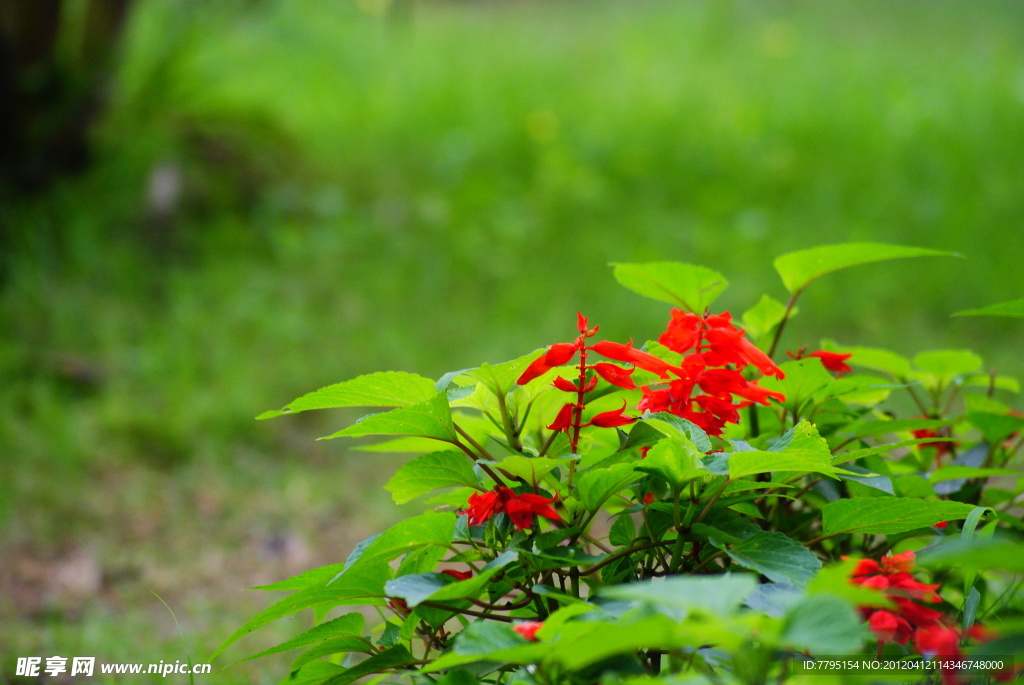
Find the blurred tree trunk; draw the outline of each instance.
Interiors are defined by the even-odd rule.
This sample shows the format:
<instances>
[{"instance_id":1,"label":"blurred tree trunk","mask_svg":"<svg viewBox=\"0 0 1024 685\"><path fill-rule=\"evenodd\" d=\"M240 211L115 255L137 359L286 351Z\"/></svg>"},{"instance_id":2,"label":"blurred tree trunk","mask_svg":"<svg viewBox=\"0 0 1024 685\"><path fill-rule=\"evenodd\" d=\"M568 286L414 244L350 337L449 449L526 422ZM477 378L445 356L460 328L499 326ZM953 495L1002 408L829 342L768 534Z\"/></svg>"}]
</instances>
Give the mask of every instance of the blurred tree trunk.
<instances>
[{"instance_id":1,"label":"blurred tree trunk","mask_svg":"<svg viewBox=\"0 0 1024 685\"><path fill-rule=\"evenodd\" d=\"M102 106L119 38L133 0L0 0L0 179L0 202L9 202L12 197L44 190L57 178L83 170L89 162L89 128ZM3 258L13 228L0 216L0 263Z\"/></svg>"},{"instance_id":2,"label":"blurred tree trunk","mask_svg":"<svg viewBox=\"0 0 1024 685\"><path fill-rule=\"evenodd\" d=\"M57 176L82 170L88 162L88 130L102 103L115 50L132 0L0 0L0 103L0 182L14 189L32 191L43 189Z\"/></svg>"}]
</instances>

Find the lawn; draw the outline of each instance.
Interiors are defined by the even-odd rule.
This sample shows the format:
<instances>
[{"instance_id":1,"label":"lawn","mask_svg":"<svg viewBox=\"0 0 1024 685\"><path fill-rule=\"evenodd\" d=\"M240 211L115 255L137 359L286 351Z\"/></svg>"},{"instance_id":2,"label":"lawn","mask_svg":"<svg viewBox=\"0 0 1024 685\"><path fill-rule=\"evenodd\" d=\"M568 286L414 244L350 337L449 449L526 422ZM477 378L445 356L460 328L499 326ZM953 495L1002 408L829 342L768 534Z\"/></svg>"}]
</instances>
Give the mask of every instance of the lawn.
<instances>
[{"instance_id":1,"label":"lawn","mask_svg":"<svg viewBox=\"0 0 1024 685\"><path fill-rule=\"evenodd\" d=\"M1024 248L1024 8L1016 4L741 2L699 3L377 2L331 3L294 0L177 5L141 0L128 27L105 114L92 133L94 160L87 172L3 205L0 219L15 230L0 287L0 659L3 681L15 656L88 655L119 661L201 660L267 598L241 589L345 557L353 544L399 514L379 487L402 458L313 441L342 422L338 415L252 420L314 388L381 368L402 369L433 377L486 360L501 361L571 336L580 309L611 339L645 339L661 329L667 310L619 288L608 263L677 260L714 267L732 282L718 305L741 313L764 291L785 298L771 259L816 244L869 240L949 250L962 256L866 266L822 279L807 293L784 341L789 350L824 339L913 353L945 347L971 347L1002 373L1023 374L1016 322L949 317L955 311L1024 296L1019 256ZM277 682L283 662L233 667L209 682ZM172 619L153 591L169 603L183 628L184 646Z\"/></svg>"}]
</instances>

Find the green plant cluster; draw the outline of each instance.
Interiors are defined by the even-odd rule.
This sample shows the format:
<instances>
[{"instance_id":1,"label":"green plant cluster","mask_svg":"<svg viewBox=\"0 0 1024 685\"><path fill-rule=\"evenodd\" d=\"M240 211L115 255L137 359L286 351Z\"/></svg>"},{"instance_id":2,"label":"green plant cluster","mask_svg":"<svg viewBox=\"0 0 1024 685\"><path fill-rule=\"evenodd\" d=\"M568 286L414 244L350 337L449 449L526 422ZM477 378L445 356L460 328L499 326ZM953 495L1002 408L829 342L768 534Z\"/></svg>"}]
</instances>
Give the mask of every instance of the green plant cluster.
<instances>
[{"instance_id":1,"label":"green plant cluster","mask_svg":"<svg viewBox=\"0 0 1024 685\"><path fill-rule=\"evenodd\" d=\"M366 450L417 453L386 485L398 504L427 496L425 510L360 543L345 560L262 588L290 593L243 625L218 651L270 621L312 608L317 620L310 630L250 658L299 649L286 683L342 684L373 675L379 682L462 683L761 683L786 681L794 658L818 655L935 655L928 636L938 631L954 640L944 651L960 655L1019 655L1024 644L1023 606L1014 574L1024 572L1019 507L1022 416L995 398L1019 391L1017 380L983 371L981 359L965 350L925 351L910 360L881 348L829 346L857 372L843 376L835 362L799 354L777 367L748 342L729 340L776 377L746 377L774 395L763 403L740 402L744 411L720 431L686 410L631 412L616 407L642 405L665 365L681 368L694 360L652 340L643 352L623 344L585 343L595 332L581 315L576 349L633 359L630 381L581 357L575 391L559 374L573 375L565 342L508 362L455 371L435 381L411 373L382 371L323 388L261 418L324 408L362 406L382 409L329 437L390 437ZM846 244L815 248L779 257L774 263L792 297L785 304L765 297L741 317L748 335L763 348L775 350L802 291L822 275L861 263L907 257L942 256L936 251L875 244ZM711 321L705 312L727 281L710 269L675 263L617 264L616 276L624 286L689 311L690 321ZM910 595L885 595L850 576L864 573L855 558L884 560L882 578L900 582ZM880 621L896 615L918 623L913 640L884 630ZM932 618L911 617L907 597L930 597ZM913 557L935 585L892 573L910 570ZM335 613L338 607L372 607L381 620L368 626L363 612ZM909 413L896 413L898 394L909 396ZM567 388L582 398L560 409Z\"/></svg>"}]
</instances>

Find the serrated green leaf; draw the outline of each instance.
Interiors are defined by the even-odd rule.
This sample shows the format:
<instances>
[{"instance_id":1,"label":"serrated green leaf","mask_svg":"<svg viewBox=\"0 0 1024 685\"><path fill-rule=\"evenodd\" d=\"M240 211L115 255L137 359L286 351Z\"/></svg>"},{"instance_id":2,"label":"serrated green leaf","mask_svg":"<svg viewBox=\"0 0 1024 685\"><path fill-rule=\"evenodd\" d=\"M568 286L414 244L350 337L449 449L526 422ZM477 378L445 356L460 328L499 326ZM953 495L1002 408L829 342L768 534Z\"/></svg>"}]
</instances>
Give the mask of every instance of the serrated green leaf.
<instances>
[{"instance_id":1,"label":"serrated green leaf","mask_svg":"<svg viewBox=\"0 0 1024 685\"><path fill-rule=\"evenodd\" d=\"M892 535L931 526L938 522L965 519L973 509L973 505L949 501L936 501L899 497L878 497L862 499L844 499L829 503L822 508L823 532L828 535L849 532Z\"/></svg>"},{"instance_id":2,"label":"serrated green leaf","mask_svg":"<svg viewBox=\"0 0 1024 685\"><path fill-rule=\"evenodd\" d=\"M455 377L454 382L461 385L474 385L478 383L482 383L495 394L506 394L515 386L516 382L529 365L543 353L545 349L538 349L512 360L492 365L485 363L478 367L466 370Z\"/></svg>"},{"instance_id":3,"label":"serrated green leaf","mask_svg":"<svg viewBox=\"0 0 1024 685\"><path fill-rule=\"evenodd\" d=\"M767 377L760 380L759 384L766 389L782 393L786 397L784 404L788 407L798 408L807 400L823 389L836 381L817 358L807 358L780 364L779 368L784 372L786 378Z\"/></svg>"},{"instance_id":4,"label":"serrated green leaf","mask_svg":"<svg viewBox=\"0 0 1024 685\"><path fill-rule=\"evenodd\" d=\"M623 546L631 544L636 536L636 528L635 523L629 514L622 514L616 518L609 531L609 540L612 545Z\"/></svg>"},{"instance_id":5,"label":"serrated green leaf","mask_svg":"<svg viewBox=\"0 0 1024 685\"><path fill-rule=\"evenodd\" d=\"M677 433L688 439L701 453L705 454L713 449L711 441L706 432L691 421L674 415L668 412L660 412L651 414L645 414L642 421L666 435Z\"/></svg>"},{"instance_id":6,"label":"serrated green leaf","mask_svg":"<svg viewBox=\"0 0 1024 685\"><path fill-rule=\"evenodd\" d=\"M992 304L979 308L960 311L953 314L953 316L995 316L1018 317L1024 317L1024 299L1020 299Z\"/></svg>"},{"instance_id":7,"label":"serrated green leaf","mask_svg":"<svg viewBox=\"0 0 1024 685\"><path fill-rule=\"evenodd\" d=\"M966 416L967 421L977 428L990 444L998 444L1014 433L1024 429L1024 417L1007 414L996 414L980 412L969 412Z\"/></svg>"},{"instance_id":8,"label":"serrated green leaf","mask_svg":"<svg viewBox=\"0 0 1024 685\"><path fill-rule=\"evenodd\" d=\"M658 442L649 451L646 458L634 464L635 470L658 476L668 482L673 491L678 493L689 481L710 474L702 461L702 455L687 438L676 434Z\"/></svg>"},{"instance_id":9,"label":"serrated green leaf","mask_svg":"<svg viewBox=\"0 0 1024 685\"><path fill-rule=\"evenodd\" d=\"M823 595L805 597L787 612L782 637L783 642L791 647L817 654L839 655L852 653L860 648L867 636L867 631L858 615L850 605L837 597Z\"/></svg>"},{"instance_id":10,"label":"serrated green leaf","mask_svg":"<svg viewBox=\"0 0 1024 685\"><path fill-rule=\"evenodd\" d=\"M742 314L742 320L743 326L749 336L756 341L768 335L785 317L786 307L780 302L765 294L761 298L758 303ZM795 307L790 313L790 318L796 314Z\"/></svg>"},{"instance_id":11,"label":"serrated green leaf","mask_svg":"<svg viewBox=\"0 0 1024 685\"><path fill-rule=\"evenodd\" d=\"M919 353L912 360L917 369L933 376L941 382L946 383L955 376L973 373L979 370L982 365L982 359L974 353L967 350L941 350Z\"/></svg>"},{"instance_id":12,"label":"serrated green leaf","mask_svg":"<svg viewBox=\"0 0 1024 685\"><path fill-rule=\"evenodd\" d=\"M384 595L384 584L391 574L391 570L386 563L379 563L375 565L365 564L354 565L341 578L326 586L315 586L300 590L282 599L253 617L228 638L211 656L211 660L238 639L258 628L281 617L311 608L359 604L359 605L382 604Z\"/></svg>"},{"instance_id":13,"label":"serrated green leaf","mask_svg":"<svg viewBox=\"0 0 1024 685\"><path fill-rule=\"evenodd\" d=\"M843 437L859 438L901 432L908 432L916 430L933 430L951 425L956 422L952 420L918 419L912 419L902 420L896 419L894 420L882 420L868 421L852 424L842 431Z\"/></svg>"},{"instance_id":14,"label":"serrated green leaf","mask_svg":"<svg viewBox=\"0 0 1024 685\"><path fill-rule=\"evenodd\" d=\"M831 453L826 442L818 433L816 428L807 421L802 421L768 451L758 450L733 452L728 456L729 477L733 480L758 473L785 472L818 473L832 477L836 477L836 470L831 462Z\"/></svg>"},{"instance_id":15,"label":"serrated green leaf","mask_svg":"<svg viewBox=\"0 0 1024 685\"><path fill-rule=\"evenodd\" d=\"M839 345L831 341L823 341L829 350L840 353L853 355L845 361L851 366L884 372L889 374L896 378L906 378L911 372L911 364L909 359L888 350L877 348Z\"/></svg>"},{"instance_id":16,"label":"serrated green leaf","mask_svg":"<svg viewBox=\"0 0 1024 685\"><path fill-rule=\"evenodd\" d=\"M726 549L726 554L741 566L758 572L773 581L803 587L821 567L821 563L816 556L805 547L782 533L775 531L769 532L761 531Z\"/></svg>"},{"instance_id":17,"label":"serrated green leaf","mask_svg":"<svg viewBox=\"0 0 1024 685\"><path fill-rule=\"evenodd\" d=\"M298 636L278 645L241 660L237 663L282 652L306 647L330 641L335 649L331 653L346 651L371 652L372 648L362 636L364 621L362 614L353 612L316 626Z\"/></svg>"},{"instance_id":18,"label":"serrated green leaf","mask_svg":"<svg viewBox=\"0 0 1024 685\"><path fill-rule=\"evenodd\" d=\"M559 467L568 467L568 461L543 457L526 457L518 455L514 455L505 458L492 467L499 469L526 480L532 484L536 484L553 470Z\"/></svg>"},{"instance_id":19,"label":"serrated green leaf","mask_svg":"<svg viewBox=\"0 0 1024 685\"><path fill-rule=\"evenodd\" d=\"M419 663L418 659L412 655L404 645L398 645L378 653L324 682L323 685L347 685L367 675L392 671Z\"/></svg>"},{"instance_id":20,"label":"serrated green leaf","mask_svg":"<svg viewBox=\"0 0 1024 685\"><path fill-rule=\"evenodd\" d=\"M577 482L577 490L580 500L588 511L595 511L610 497L641 477L631 464L617 464L609 467L597 467L582 475Z\"/></svg>"},{"instance_id":21,"label":"serrated green leaf","mask_svg":"<svg viewBox=\"0 0 1024 685\"><path fill-rule=\"evenodd\" d=\"M598 594L611 599L639 602L655 607L664 607L680 611L699 610L710 616L727 616L733 614L758 583L756 575L725 573L705 576L680 576L609 587L601 589Z\"/></svg>"},{"instance_id":22,"label":"serrated green leaf","mask_svg":"<svg viewBox=\"0 0 1024 685\"><path fill-rule=\"evenodd\" d=\"M650 262L648 263L614 263L614 276L621 285L639 294L662 302L666 302L690 312L702 313L728 285L727 280L720 274L704 267L675 262Z\"/></svg>"},{"instance_id":23,"label":"serrated green leaf","mask_svg":"<svg viewBox=\"0 0 1024 685\"><path fill-rule=\"evenodd\" d=\"M323 586L344 568L344 564L334 564L312 569L287 579L266 585L256 586L250 589L269 591L290 591L299 590L314 586Z\"/></svg>"},{"instance_id":24,"label":"serrated green leaf","mask_svg":"<svg viewBox=\"0 0 1024 685\"><path fill-rule=\"evenodd\" d=\"M449 512L426 512L417 516L403 520L382 533L369 544L354 563L330 582L329 586L346 578L358 569L368 567L372 568L393 560L402 554L430 545L447 546L453 538L456 522L456 514Z\"/></svg>"},{"instance_id":25,"label":"serrated green leaf","mask_svg":"<svg viewBox=\"0 0 1024 685\"><path fill-rule=\"evenodd\" d=\"M450 442L456 440L450 407L445 393L436 393L433 398L415 405L397 408L387 412L369 415L355 424L322 439L383 435L397 435L426 437Z\"/></svg>"},{"instance_id":26,"label":"serrated green leaf","mask_svg":"<svg viewBox=\"0 0 1024 685\"><path fill-rule=\"evenodd\" d=\"M996 476L1011 475L1019 475L1019 472L1013 470L997 468L981 468L959 465L950 465L939 469L928 476L928 481L933 484L939 482L964 478L964 479L985 478Z\"/></svg>"},{"instance_id":27,"label":"serrated green leaf","mask_svg":"<svg viewBox=\"0 0 1024 685\"><path fill-rule=\"evenodd\" d=\"M389 597L399 597L405 600L409 607L415 607L443 587L457 581L446 574L431 572L427 573L404 575L388 581L385 585L385 591Z\"/></svg>"},{"instance_id":28,"label":"serrated green leaf","mask_svg":"<svg viewBox=\"0 0 1024 685\"><path fill-rule=\"evenodd\" d=\"M935 547L922 552L917 558L917 562L922 566L934 568L956 568L961 570L984 571L999 570L1024 573L1024 543L1019 540L972 538L970 539L950 539Z\"/></svg>"},{"instance_id":29,"label":"serrated green leaf","mask_svg":"<svg viewBox=\"0 0 1024 685\"><path fill-rule=\"evenodd\" d=\"M821 276L843 269L858 265L894 259L929 256L958 256L953 253L929 249L874 243L846 243L816 247L780 256L774 261L774 265L788 291L792 293L799 293L809 284Z\"/></svg>"},{"instance_id":30,"label":"serrated green leaf","mask_svg":"<svg viewBox=\"0 0 1024 685\"><path fill-rule=\"evenodd\" d=\"M414 405L429 399L435 393L433 381L413 373L387 371L363 375L347 381L331 385L299 397L280 410L267 411L256 418L261 420L283 415L318 409L345 407L401 407Z\"/></svg>"},{"instance_id":31,"label":"serrated green leaf","mask_svg":"<svg viewBox=\"0 0 1024 685\"><path fill-rule=\"evenodd\" d=\"M400 468L385 486L397 504L402 504L428 492L439 488L461 486L478 486L479 481L467 456L461 452L451 450L434 452L422 456Z\"/></svg>"}]
</instances>

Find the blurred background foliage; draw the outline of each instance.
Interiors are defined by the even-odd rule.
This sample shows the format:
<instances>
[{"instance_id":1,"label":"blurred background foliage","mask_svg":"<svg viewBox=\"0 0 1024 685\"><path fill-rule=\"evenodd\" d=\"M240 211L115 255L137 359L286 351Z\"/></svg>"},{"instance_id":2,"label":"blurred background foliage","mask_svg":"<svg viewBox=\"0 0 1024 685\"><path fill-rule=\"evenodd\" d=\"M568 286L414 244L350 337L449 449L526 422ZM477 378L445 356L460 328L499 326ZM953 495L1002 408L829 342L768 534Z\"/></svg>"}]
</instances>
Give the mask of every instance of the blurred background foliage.
<instances>
[{"instance_id":1,"label":"blurred background foliage","mask_svg":"<svg viewBox=\"0 0 1024 685\"><path fill-rule=\"evenodd\" d=\"M0 187L0 516L6 569L0 579L0 643L20 653L95 653L103 659L183 658L170 620L150 589L187 614L188 643L200 661L263 597L238 599L237 589L340 558L395 510L375 488L398 464L386 455L345 454L343 446L311 440L340 424L337 414L254 423L253 416L318 387L377 369L402 369L436 377L449 370L506 359L571 336L577 308L616 340L655 338L667 309L616 286L608 262L677 260L713 267L732 281L718 305L739 313L765 293L785 298L771 259L816 244L868 240L952 250L965 257L876 264L827 277L810 288L783 343L789 350L827 338L910 353L949 346L974 348L1003 373L1021 374L1020 327L1013 321L949 318L953 311L1024 296L1024 8L1019 3L593 2L222 0L29 2L52 41L22 46L25 2L3 2L5 87L23 107L6 109ZM271 682L261 671L231 670L239 682Z\"/></svg>"}]
</instances>

